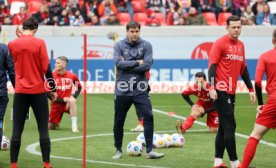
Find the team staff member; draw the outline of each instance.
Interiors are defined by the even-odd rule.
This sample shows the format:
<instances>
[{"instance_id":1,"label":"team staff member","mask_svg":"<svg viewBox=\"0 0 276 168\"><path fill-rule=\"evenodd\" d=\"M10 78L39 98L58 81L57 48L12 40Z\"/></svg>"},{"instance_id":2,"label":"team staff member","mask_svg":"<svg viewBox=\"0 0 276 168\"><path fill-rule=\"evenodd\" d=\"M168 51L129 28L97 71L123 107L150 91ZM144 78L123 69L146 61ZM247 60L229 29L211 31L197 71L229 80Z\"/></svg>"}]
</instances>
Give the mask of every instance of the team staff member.
<instances>
[{"instance_id":1,"label":"team staff member","mask_svg":"<svg viewBox=\"0 0 276 168\"><path fill-rule=\"evenodd\" d=\"M72 122L72 132L79 132L77 122L77 107L76 100L79 95L81 91L82 87L78 78L77 75L65 69L68 63L68 61L67 57L61 56L56 59L55 66L55 71L53 72L53 76L57 87L56 88L58 97L56 101L52 101L51 104L50 116L49 123L49 129L55 130L55 129L59 128L59 124L62 118L64 112L69 112ZM73 87L74 86L77 88L74 94L72 95L71 96Z\"/></svg>"},{"instance_id":2,"label":"team staff member","mask_svg":"<svg viewBox=\"0 0 276 168\"><path fill-rule=\"evenodd\" d=\"M142 113L144 124L144 133L146 141L146 158L151 159L161 158L165 154L154 152L152 149L153 133L154 127L153 120L153 116L149 93L148 80L146 79L145 72L149 70L151 66L153 61L152 56L152 47L150 43L144 40L139 37L141 27L139 23L134 21L130 21L126 26L127 34L127 38L116 43L114 49L114 62L116 66L117 71L116 75L115 92L115 114L114 125L113 130L116 150L116 154L111 158L116 159L120 159L122 155L123 128L127 113L132 104L135 105L137 110Z\"/></svg>"},{"instance_id":3,"label":"team staff member","mask_svg":"<svg viewBox=\"0 0 276 168\"><path fill-rule=\"evenodd\" d=\"M3 44L0 43L0 143L2 142L3 128L3 121L7 105L9 100L8 96L7 83L7 73L9 76L9 78L14 88L15 86L15 80L14 67L12 59L9 55L9 51L7 45ZM1 31L1 24L0 26L0 33ZM1 147L1 143L0 145Z\"/></svg>"},{"instance_id":4,"label":"team staff member","mask_svg":"<svg viewBox=\"0 0 276 168\"><path fill-rule=\"evenodd\" d=\"M232 15L227 20L227 28L228 34L221 37L213 44L209 60L209 79L211 83L210 97L215 101L214 103L219 115L219 126L216 138L215 145L215 153L214 168L223 167L228 167L222 162L225 147L227 151L231 162L231 168L238 168L239 162L236 151L236 147L235 134L236 124L234 116L235 93L236 89L237 81L240 74L242 78L250 92L250 100L252 104L254 103L256 98L252 84L250 78L245 59L244 44L238 38L241 32L241 21L239 17Z\"/></svg>"},{"instance_id":5,"label":"team staff member","mask_svg":"<svg viewBox=\"0 0 276 168\"><path fill-rule=\"evenodd\" d=\"M23 32L17 31L18 38L8 43L8 47L14 62L15 72L15 89L13 109L13 129L12 133L10 154L11 164L11 168L17 168L17 164L21 141L21 137L24 127L25 119L30 107L32 107L37 123L39 132L40 144L44 168L50 168L50 149L51 147L48 129L49 112L45 86L48 84L44 79L44 75L48 79L52 79L52 71L49 62L46 46L44 40L36 38L34 36L38 28L38 22L33 18L28 18L23 23ZM53 81L49 80L50 89L52 90L53 100L56 100L55 85Z\"/></svg>"},{"instance_id":6,"label":"team staff member","mask_svg":"<svg viewBox=\"0 0 276 168\"><path fill-rule=\"evenodd\" d=\"M176 120L176 128L180 134L185 132L193 126L195 120L199 118L204 117L205 114L207 114L207 118L206 122L207 126L208 127L210 132L217 132L218 124L219 126L218 114L214 106L213 102L209 96L210 83L206 81L206 76L204 72L196 72L195 77L196 83L182 92L182 95L185 101L192 107L191 112L191 113L187 118L183 124L181 124L180 120ZM196 103L196 104L193 103L189 95L194 95L199 98L198 99Z\"/></svg>"},{"instance_id":7,"label":"team staff member","mask_svg":"<svg viewBox=\"0 0 276 168\"><path fill-rule=\"evenodd\" d=\"M273 36L272 41L274 48L262 54L259 59L256 70L255 79L255 86L257 97L258 102L258 106L257 110L260 111L257 117L254 128L249 138L246 146L244 152L242 163L240 168L248 168L251 162L254 157L258 143L267 132L269 130L272 128L275 129L276 127L276 66L275 68L276 62L276 28L273 32ZM266 72L267 82L266 89L268 94L268 98L266 103L267 104L263 105L262 90L262 79Z\"/></svg>"}]
</instances>

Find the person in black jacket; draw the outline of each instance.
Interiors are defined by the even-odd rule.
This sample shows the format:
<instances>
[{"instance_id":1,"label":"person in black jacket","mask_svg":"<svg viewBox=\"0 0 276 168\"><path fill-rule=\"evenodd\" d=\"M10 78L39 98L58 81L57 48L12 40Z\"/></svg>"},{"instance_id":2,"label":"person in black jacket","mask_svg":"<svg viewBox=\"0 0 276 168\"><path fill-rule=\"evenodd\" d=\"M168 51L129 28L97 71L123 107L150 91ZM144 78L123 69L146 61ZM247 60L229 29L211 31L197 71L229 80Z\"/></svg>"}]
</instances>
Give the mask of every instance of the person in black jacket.
<instances>
[{"instance_id":1,"label":"person in black jacket","mask_svg":"<svg viewBox=\"0 0 276 168\"><path fill-rule=\"evenodd\" d=\"M3 44L0 43L0 142L2 142L3 126L3 120L8 102L9 100L8 96L7 83L7 73L8 75L10 80L14 88L15 84L15 77L13 61L11 57L9 55L9 51L7 45ZM0 27L0 33L1 31L1 25Z\"/></svg>"}]
</instances>

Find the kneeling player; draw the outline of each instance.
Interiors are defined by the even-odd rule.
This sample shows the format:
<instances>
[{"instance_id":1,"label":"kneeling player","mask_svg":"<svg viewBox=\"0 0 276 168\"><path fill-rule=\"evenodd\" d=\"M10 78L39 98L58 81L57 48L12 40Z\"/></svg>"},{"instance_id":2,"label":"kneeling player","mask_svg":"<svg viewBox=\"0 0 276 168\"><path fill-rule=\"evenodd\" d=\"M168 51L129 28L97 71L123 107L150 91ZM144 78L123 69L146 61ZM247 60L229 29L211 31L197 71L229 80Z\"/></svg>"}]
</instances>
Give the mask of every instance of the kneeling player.
<instances>
[{"instance_id":1,"label":"kneeling player","mask_svg":"<svg viewBox=\"0 0 276 168\"><path fill-rule=\"evenodd\" d=\"M62 56L56 59L55 67L55 71L53 72L53 76L56 83L57 89L56 87L58 97L57 100L51 103L50 117L49 121L50 125L49 124L49 129L54 130L59 128L59 124L62 118L64 112L65 113L69 113L71 117L72 123L72 132L79 132L77 124L77 107L76 100L81 91L82 88L78 78L75 74L71 72L66 70L66 65L67 67L68 60L66 57ZM75 85L77 89L73 95L71 95L72 93L72 87Z\"/></svg>"},{"instance_id":2,"label":"kneeling player","mask_svg":"<svg viewBox=\"0 0 276 168\"><path fill-rule=\"evenodd\" d=\"M177 129L179 133L184 133L190 128L193 126L195 120L202 117L206 114L207 114L207 119L206 123L209 128L210 132L217 132L217 130L219 123L218 118L218 114L215 108L214 107L213 102L210 98L209 95L209 91L210 85L206 80L206 75L202 72L197 72L195 76L196 83L192 86L182 92L182 95L186 102L192 107L190 115L187 118L183 124L181 124L180 120L176 120L176 129ZM190 95L194 95L199 98L198 99L195 105L190 98Z\"/></svg>"}]
</instances>

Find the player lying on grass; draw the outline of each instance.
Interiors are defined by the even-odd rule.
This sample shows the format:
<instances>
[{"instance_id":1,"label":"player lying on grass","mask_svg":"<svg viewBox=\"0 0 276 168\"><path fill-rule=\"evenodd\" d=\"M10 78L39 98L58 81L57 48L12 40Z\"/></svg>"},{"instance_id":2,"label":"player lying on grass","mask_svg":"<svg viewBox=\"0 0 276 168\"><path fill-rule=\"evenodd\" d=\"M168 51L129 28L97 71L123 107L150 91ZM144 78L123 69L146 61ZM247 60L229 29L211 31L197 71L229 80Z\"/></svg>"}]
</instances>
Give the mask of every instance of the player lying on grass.
<instances>
[{"instance_id":1,"label":"player lying on grass","mask_svg":"<svg viewBox=\"0 0 276 168\"><path fill-rule=\"evenodd\" d=\"M193 126L194 122L196 119L204 117L205 114L207 114L207 118L206 123L208 127L210 132L217 132L217 130L219 123L218 118L218 114L215 108L214 109L213 101L210 99L209 94L209 90L210 86L209 82L206 81L206 75L202 72L196 72L195 77L196 83L188 88L182 92L182 95L185 101L192 107L190 115L187 118L183 124L181 124L180 120L176 120L176 128L179 133L184 133ZM196 103L193 103L190 97L190 95L194 95L199 98L198 99Z\"/></svg>"},{"instance_id":2,"label":"player lying on grass","mask_svg":"<svg viewBox=\"0 0 276 168\"><path fill-rule=\"evenodd\" d=\"M65 69L68 63L68 59L63 56L61 56L56 59L55 68L55 72L54 70L53 75L57 88L56 88L58 96L57 100L51 103L50 117L49 122L49 129L51 130L55 130L59 128L59 125L63 115L63 113L69 113L71 117L72 123L72 132L79 132L77 124L77 107L76 100L81 91L82 87L78 78L75 74ZM72 91L74 85L77 89L73 95L72 96Z\"/></svg>"}]
</instances>

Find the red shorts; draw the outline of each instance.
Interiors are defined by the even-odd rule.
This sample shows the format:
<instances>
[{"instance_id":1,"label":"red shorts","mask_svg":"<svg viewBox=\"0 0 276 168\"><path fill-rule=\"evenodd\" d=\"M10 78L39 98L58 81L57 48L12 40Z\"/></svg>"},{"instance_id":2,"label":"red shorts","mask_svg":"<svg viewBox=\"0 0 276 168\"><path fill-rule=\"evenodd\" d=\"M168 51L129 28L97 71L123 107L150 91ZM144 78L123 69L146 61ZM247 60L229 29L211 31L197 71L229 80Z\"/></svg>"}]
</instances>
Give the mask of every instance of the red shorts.
<instances>
[{"instance_id":1,"label":"red shorts","mask_svg":"<svg viewBox=\"0 0 276 168\"><path fill-rule=\"evenodd\" d=\"M218 128L219 124L218 114L217 111L212 111L214 112L210 112L207 114L206 125L209 127L213 127ZM207 103L209 104L205 104L201 105L203 104L199 104L197 105L204 107L202 108L207 109L213 107L213 104Z\"/></svg>"},{"instance_id":2,"label":"red shorts","mask_svg":"<svg viewBox=\"0 0 276 168\"><path fill-rule=\"evenodd\" d=\"M49 123L60 123L61 120L64 112L68 112L68 110L66 106L66 103L55 103L51 104L51 106L49 118Z\"/></svg>"},{"instance_id":3,"label":"red shorts","mask_svg":"<svg viewBox=\"0 0 276 168\"><path fill-rule=\"evenodd\" d=\"M266 103L263 107L262 111L258 114L258 116L256 120L256 123L267 127L270 128L276 128L276 94L275 94L268 96L268 98Z\"/></svg>"}]
</instances>

